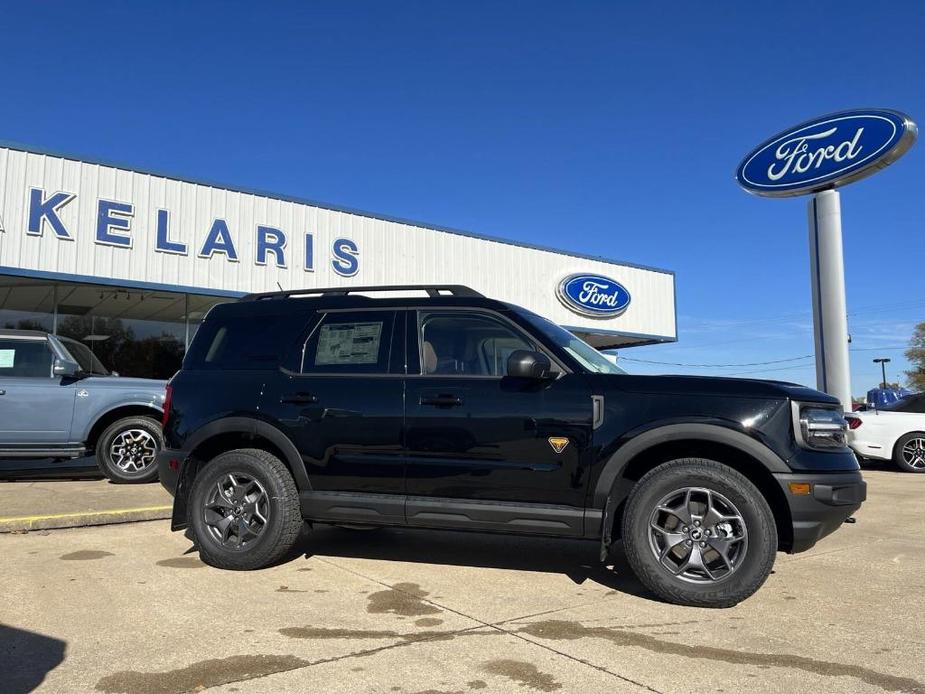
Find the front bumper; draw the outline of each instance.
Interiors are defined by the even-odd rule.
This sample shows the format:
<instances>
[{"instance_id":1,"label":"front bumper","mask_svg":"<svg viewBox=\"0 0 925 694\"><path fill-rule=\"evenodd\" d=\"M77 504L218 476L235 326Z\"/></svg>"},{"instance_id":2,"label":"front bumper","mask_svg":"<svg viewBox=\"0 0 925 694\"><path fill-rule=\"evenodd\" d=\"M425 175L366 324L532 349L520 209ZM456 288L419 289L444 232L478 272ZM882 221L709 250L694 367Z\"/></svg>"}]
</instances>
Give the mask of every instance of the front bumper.
<instances>
[{"instance_id":1,"label":"front bumper","mask_svg":"<svg viewBox=\"0 0 925 694\"><path fill-rule=\"evenodd\" d=\"M793 537L791 546L786 550L791 553L803 552L814 546L819 540L835 531L843 522L857 511L866 498L866 484L859 471L844 473L775 474L775 478L780 485L789 506L792 520ZM789 483L809 483L811 490L809 494L795 494L790 491Z\"/></svg>"}]
</instances>

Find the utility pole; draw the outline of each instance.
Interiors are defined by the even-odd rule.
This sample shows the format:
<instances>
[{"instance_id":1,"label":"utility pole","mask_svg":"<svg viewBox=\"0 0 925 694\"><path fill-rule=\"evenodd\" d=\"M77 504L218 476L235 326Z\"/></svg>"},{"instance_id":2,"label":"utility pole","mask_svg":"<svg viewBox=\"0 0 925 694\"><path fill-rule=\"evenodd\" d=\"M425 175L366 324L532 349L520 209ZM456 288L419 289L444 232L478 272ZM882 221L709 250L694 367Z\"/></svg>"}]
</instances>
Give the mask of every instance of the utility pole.
<instances>
[{"instance_id":1,"label":"utility pole","mask_svg":"<svg viewBox=\"0 0 925 694\"><path fill-rule=\"evenodd\" d=\"M885 364L891 362L891 358L876 358L872 360L874 363L878 363L881 365L882 373L882 382L881 387L886 390L887 384L885 372Z\"/></svg>"}]
</instances>

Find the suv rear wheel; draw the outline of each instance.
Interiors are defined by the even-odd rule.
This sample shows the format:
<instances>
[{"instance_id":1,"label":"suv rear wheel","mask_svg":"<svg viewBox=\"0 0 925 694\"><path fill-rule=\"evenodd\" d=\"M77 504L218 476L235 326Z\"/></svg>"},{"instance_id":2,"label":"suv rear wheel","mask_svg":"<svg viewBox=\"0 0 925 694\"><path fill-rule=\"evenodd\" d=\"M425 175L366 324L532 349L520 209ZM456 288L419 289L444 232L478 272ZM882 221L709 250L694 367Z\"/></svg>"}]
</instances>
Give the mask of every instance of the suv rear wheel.
<instances>
[{"instance_id":1,"label":"suv rear wheel","mask_svg":"<svg viewBox=\"0 0 925 694\"><path fill-rule=\"evenodd\" d=\"M95 447L97 463L104 475L114 483L142 483L154 481L158 476L156 457L164 445L163 436L159 425L153 418L142 416L133 416L119 419L102 432Z\"/></svg>"},{"instance_id":2,"label":"suv rear wheel","mask_svg":"<svg viewBox=\"0 0 925 694\"><path fill-rule=\"evenodd\" d=\"M268 452L257 449L238 449L221 454L206 465L195 478L190 498L189 520L202 561L215 567L234 570L260 569L277 563L291 551L303 527L297 488L289 471L280 460Z\"/></svg>"},{"instance_id":3,"label":"suv rear wheel","mask_svg":"<svg viewBox=\"0 0 925 694\"><path fill-rule=\"evenodd\" d=\"M637 483L630 495L623 517L623 539L627 558L635 573L647 588L669 602L699 607L730 607L751 596L764 582L772 569L777 548L777 533L773 515L761 492L745 477L729 467L715 461L691 458L671 461L654 468Z\"/></svg>"}]
</instances>

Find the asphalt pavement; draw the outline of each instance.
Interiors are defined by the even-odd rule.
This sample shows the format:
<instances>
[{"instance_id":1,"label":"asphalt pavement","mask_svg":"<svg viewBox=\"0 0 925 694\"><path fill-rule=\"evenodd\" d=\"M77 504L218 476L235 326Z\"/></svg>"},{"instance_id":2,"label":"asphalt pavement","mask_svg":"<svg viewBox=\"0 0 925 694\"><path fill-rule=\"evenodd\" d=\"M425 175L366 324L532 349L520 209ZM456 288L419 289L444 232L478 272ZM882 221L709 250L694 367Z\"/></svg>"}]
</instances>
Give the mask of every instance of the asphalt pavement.
<instances>
[{"instance_id":1,"label":"asphalt pavement","mask_svg":"<svg viewBox=\"0 0 925 694\"><path fill-rule=\"evenodd\" d=\"M297 556L278 566L258 572L227 572L204 566L183 534L170 533L165 520L0 536L3 591L0 614L0 690L58 692L377 692L393 694L509 692L642 692L716 694L746 692L925 693L925 477L883 470L867 473L870 498L856 519L806 554L779 557L774 572L758 594L733 609L718 610L678 607L659 602L639 585L621 562L605 569L596 564L596 543L476 534L403 530L354 531L323 526L305 535Z\"/></svg>"}]
</instances>

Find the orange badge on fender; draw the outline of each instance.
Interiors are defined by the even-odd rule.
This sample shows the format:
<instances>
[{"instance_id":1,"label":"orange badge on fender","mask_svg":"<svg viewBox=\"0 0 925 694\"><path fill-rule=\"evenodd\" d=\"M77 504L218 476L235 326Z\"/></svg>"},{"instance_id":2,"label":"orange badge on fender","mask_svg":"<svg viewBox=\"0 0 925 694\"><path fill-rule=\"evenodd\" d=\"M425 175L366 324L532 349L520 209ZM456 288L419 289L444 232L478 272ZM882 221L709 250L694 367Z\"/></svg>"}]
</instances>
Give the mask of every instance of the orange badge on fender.
<instances>
[{"instance_id":1,"label":"orange badge on fender","mask_svg":"<svg viewBox=\"0 0 925 694\"><path fill-rule=\"evenodd\" d=\"M556 454L561 454L569 443L569 439L565 437L549 437L548 442Z\"/></svg>"}]
</instances>

